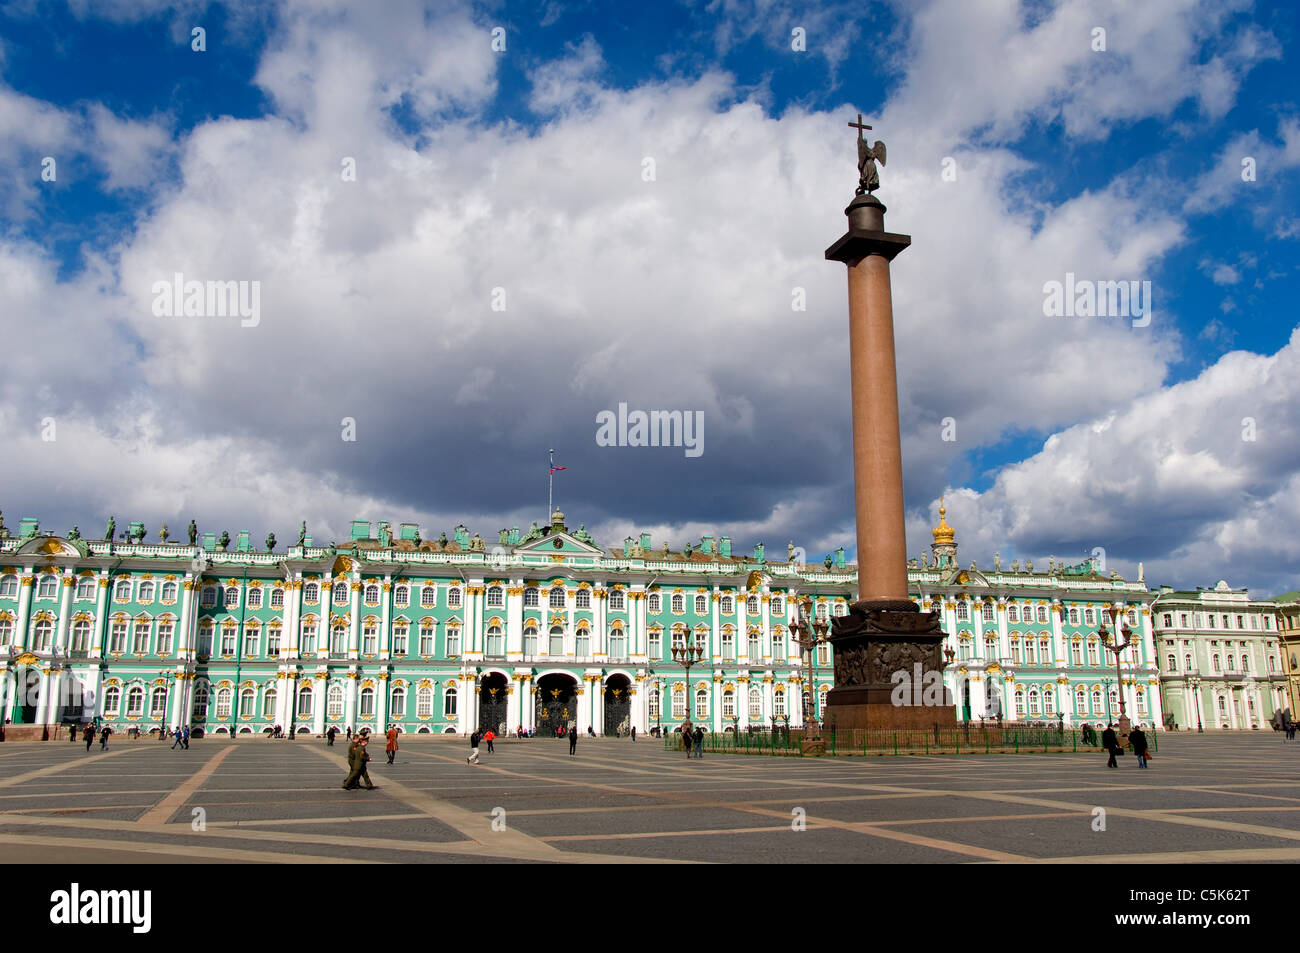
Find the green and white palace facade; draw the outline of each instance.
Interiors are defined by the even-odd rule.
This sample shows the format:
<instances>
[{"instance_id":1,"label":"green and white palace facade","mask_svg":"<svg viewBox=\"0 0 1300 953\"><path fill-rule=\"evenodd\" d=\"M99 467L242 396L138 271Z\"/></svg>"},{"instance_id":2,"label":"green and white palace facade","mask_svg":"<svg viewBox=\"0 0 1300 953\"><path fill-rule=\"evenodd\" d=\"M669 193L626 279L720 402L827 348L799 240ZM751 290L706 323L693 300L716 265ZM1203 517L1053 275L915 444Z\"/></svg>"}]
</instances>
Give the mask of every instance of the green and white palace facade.
<instances>
[{"instance_id":1,"label":"green and white palace facade","mask_svg":"<svg viewBox=\"0 0 1300 953\"><path fill-rule=\"evenodd\" d=\"M323 733L328 727L464 734L480 726L552 730L567 722L602 734L678 726L688 717L714 731L803 724L805 693L820 718L833 677L830 647L822 643L809 661L791 635L802 606L819 620L846 613L856 593L856 572L840 551L820 565L769 559L762 546L734 555L729 537L706 537L678 552L652 548L648 533L603 550L584 530L569 531L557 510L549 527L503 531L494 546L462 527L436 541L420 539L419 526L355 521L347 545L319 547L303 532L288 550L257 550L241 532L234 543L191 531L192 543L145 543L143 527L134 523L126 541L49 535L27 518L19 535L0 538L0 670L5 718L15 726L94 721L147 730L188 724L205 734ZM1152 639L1151 593L1143 583L1100 574L1093 560L1076 566L960 568L954 536L941 511L932 552L908 564L913 600L941 615L952 657L945 674L960 719L1097 722L1117 715L1120 689L1135 721L1160 724L1162 717ZM1114 658L1097 637L1104 609L1116 608L1134 631L1133 645L1121 653L1119 686ZM672 648L690 639L705 649L689 670L673 661Z\"/></svg>"}]
</instances>

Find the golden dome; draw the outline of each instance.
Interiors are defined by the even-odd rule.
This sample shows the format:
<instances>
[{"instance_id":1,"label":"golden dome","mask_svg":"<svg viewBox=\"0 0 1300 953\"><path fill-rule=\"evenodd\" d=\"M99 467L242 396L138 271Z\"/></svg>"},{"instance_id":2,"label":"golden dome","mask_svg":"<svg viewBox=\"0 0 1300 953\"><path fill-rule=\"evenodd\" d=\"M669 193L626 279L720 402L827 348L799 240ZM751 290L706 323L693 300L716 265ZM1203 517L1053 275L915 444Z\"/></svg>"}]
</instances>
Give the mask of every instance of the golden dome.
<instances>
[{"instance_id":1,"label":"golden dome","mask_svg":"<svg viewBox=\"0 0 1300 953\"><path fill-rule=\"evenodd\" d=\"M945 518L946 510L943 505L943 501L941 497L940 516L940 525L933 529L933 535L935 544L941 544L950 545L954 543L955 537L955 530L947 524Z\"/></svg>"}]
</instances>

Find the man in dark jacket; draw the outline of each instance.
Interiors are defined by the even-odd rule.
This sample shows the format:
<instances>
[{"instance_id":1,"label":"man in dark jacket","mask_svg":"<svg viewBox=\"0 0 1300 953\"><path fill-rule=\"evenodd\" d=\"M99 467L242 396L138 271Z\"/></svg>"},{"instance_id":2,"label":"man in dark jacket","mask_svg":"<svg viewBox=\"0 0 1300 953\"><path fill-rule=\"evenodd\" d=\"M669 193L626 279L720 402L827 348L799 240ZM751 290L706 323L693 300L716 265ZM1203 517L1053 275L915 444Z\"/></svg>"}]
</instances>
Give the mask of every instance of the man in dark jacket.
<instances>
[{"instance_id":1,"label":"man in dark jacket","mask_svg":"<svg viewBox=\"0 0 1300 953\"><path fill-rule=\"evenodd\" d=\"M350 746L348 752L348 763L350 771L343 785L344 789L352 790L360 786L360 781L364 779L367 789L373 789L374 786L368 775L367 763L369 757L365 750L369 739L363 735L358 735L355 741Z\"/></svg>"},{"instance_id":2,"label":"man in dark jacket","mask_svg":"<svg viewBox=\"0 0 1300 953\"><path fill-rule=\"evenodd\" d=\"M1148 744L1144 733L1139 726L1134 728L1130 733L1129 738L1133 751L1137 759L1140 768L1147 768L1147 756Z\"/></svg>"},{"instance_id":3,"label":"man in dark jacket","mask_svg":"<svg viewBox=\"0 0 1300 953\"><path fill-rule=\"evenodd\" d=\"M1102 732L1102 745L1109 754L1109 758L1107 763L1107 767L1112 768L1117 768L1116 755L1119 749L1117 736L1112 725L1108 724L1107 728Z\"/></svg>"},{"instance_id":4,"label":"man in dark jacket","mask_svg":"<svg viewBox=\"0 0 1300 953\"><path fill-rule=\"evenodd\" d=\"M479 747L481 739L481 733L476 729L470 736L471 755L467 759L467 763L479 764Z\"/></svg>"},{"instance_id":5,"label":"man in dark jacket","mask_svg":"<svg viewBox=\"0 0 1300 953\"><path fill-rule=\"evenodd\" d=\"M333 746L335 741L335 737L337 733L337 730L335 726L330 726L326 732L327 746Z\"/></svg>"},{"instance_id":6,"label":"man in dark jacket","mask_svg":"<svg viewBox=\"0 0 1300 953\"><path fill-rule=\"evenodd\" d=\"M576 723L570 726L568 734L569 742L569 752L572 757L576 754L577 736Z\"/></svg>"},{"instance_id":7,"label":"man in dark jacket","mask_svg":"<svg viewBox=\"0 0 1300 953\"><path fill-rule=\"evenodd\" d=\"M704 734L703 728L697 725L693 732L694 754L697 759L702 759L702 749Z\"/></svg>"}]
</instances>

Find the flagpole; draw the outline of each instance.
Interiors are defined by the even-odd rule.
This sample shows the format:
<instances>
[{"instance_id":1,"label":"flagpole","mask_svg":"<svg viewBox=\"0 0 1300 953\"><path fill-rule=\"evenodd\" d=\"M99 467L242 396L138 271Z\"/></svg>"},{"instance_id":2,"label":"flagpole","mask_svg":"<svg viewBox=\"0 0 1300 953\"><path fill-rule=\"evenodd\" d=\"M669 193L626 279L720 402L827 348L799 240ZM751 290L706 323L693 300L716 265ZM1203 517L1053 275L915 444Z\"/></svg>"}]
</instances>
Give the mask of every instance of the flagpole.
<instances>
[{"instance_id":1,"label":"flagpole","mask_svg":"<svg viewBox=\"0 0 1300 953\"><path fill-rule=\"evenodd\" d=\"M554 471L553 464L553 455L554 451L552 447L549 451L548 492L548 505L545 522L549 524L553 510L553 475Z\"/></svg>"}]
</instances>

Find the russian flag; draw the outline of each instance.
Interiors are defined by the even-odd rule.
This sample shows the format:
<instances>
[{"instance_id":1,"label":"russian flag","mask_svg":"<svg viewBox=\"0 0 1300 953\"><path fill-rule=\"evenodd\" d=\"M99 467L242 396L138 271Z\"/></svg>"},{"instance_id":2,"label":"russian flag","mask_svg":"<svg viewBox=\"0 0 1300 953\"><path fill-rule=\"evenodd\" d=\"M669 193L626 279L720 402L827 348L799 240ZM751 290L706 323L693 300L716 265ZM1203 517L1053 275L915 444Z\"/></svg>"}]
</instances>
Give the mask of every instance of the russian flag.
<instances>
[{"instance_id":1,"label":"russian flag","mask_svg":"<svg viewBox=\"0 0 1300 953\"><path fill-rule=\"evenodd\" d=\"M551 464L550 467L550 474L559 471L566 470L568 467L558 466Z\"/></svg>"}]
</instances>

